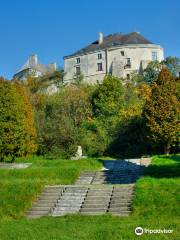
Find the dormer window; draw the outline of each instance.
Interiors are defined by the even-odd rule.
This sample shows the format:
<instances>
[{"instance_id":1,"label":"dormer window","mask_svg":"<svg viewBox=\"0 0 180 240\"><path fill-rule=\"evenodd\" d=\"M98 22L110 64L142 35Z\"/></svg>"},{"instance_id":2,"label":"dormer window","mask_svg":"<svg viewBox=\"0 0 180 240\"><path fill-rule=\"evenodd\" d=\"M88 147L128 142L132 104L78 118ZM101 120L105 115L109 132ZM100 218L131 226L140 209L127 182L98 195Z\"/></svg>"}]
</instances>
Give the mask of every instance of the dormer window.
<instances>
[{"instance_id":1,"label":"dormer window","mask_svg":"<svg viewBox=\"0 0 180 240\"><path fill-rule=\"evenodd\" d=\"M102 59L102 54L100 52L98 55L98 60L101 59Z\"/></svg>"},{"instance_id":2,"label":"dormer window","mask_svg":"<svg viewBox=\"0 0 180 240\"><path fill-rule=\"evenodd\" d=\"M80 58L78 58L80 57L76 58L76 63L79 64L80 64Z\"/></svg>"}]
</instances>

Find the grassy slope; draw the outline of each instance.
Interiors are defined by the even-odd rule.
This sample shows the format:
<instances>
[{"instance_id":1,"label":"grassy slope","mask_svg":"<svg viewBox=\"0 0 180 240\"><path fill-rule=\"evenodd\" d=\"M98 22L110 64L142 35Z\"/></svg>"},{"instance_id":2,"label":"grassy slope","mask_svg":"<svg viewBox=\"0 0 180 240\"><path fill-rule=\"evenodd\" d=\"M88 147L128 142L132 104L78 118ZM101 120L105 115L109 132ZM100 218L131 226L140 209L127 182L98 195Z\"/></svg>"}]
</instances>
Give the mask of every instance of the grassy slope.
<instances>
[{"instance_id":1,"label":"grassy slope","mask_svg":"<svg viewBox=\"0 0 180 240\"><path fill-rule=\"evenodd\" d=\"M95 160L77 162L59 161L46 161L42 160L35 163L30 169L13 171L9 170L0 170L0 214L1 218L0 223L0 240L23 240L32 239L45 240L58 239L67 240L92 239L113 240L156 239L165 239L180 240L180 159L177 157L154 157L152 166L147 169L146 176L140 179L137 184L135 197L133 207L133 213L130 217L124 218L108 216L76 216L78 215L53 218L49 217L45 217L40 219L28 220L22 217L24 209L29 205L31 201L37 194L45 183L72 183L81 169L94 169L100 167L100 163ZM152 235L143 235L140 237L135 236L134 228L138 226L154 229L161 228L174 229L174 234ZM4 209L9 206L9 210ZM41 171L38 167L41 166ZM16 220L11 218L17 218Z\"/></svg>"},{"instance_id":2,"label":"grassy slope","mask_svg":"<svg viewBox=\"0 0 180 240\"><path fill-rule=\"evenodd\" d=\"M17 162L30 162L34 163L29 168L25 169L14 170L10 169L8 170L0 169L0 222L4 218L17 218L23 216L25 210L29 209L32 203L37 197L42 190L44 185L63 184L72 184L79 175L81 171L86 170L93 170L98 169L102 167L101 162L96 159L85 159L77 161L63 160L47 160L40 157L35 157L28 159L17 159Z\"/></svg>"}]
</instances>

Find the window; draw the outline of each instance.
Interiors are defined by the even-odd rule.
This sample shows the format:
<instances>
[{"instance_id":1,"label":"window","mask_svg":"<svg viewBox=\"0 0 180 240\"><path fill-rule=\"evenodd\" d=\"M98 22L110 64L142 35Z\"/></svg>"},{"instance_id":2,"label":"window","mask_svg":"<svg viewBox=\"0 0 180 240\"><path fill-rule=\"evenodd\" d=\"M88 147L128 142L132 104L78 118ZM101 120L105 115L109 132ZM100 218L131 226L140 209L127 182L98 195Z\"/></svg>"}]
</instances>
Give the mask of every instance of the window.
<instances>
[{"instance_id":1,"label":"window","mask_svg":"<svg viewBox=\"0 0 180 240\"><path fill-rule=\"evenodd\" d=\"M153 51L152 54L152 61L156 61L157 59L157 52Z\"/></svg>"},{"instance_id":2,"label":"window","mask_svg":"<svg viewBox=\"0 0 180 240\"><path fill-rule=\"evenodd\" d=\"M80 66L77 66L76 69L76 74L79 75L81 73Z\"/></svg>"},{"instance_id":3,"label":"window","mask_svg":"<svg viewBox=\"0 0 180 240\"><path fill-rule=\"evenodd\" d=\"M98 59L102 59L102 54L100 52L98 55Z\"/></svg>"},{"instance_id":4,"label":"window","mask_svg":"<svg viewBox=\"0 0 180 240\"><path fill-rule=\"evenodd\" d=\"M102 63L98 63L97 65L98 69L98 71L102 71L103 70L102 67Z\"/></svg>"},{"instance_id":5,"label":"window","mask_svg":"<svg viewBox=\"0 0 180 240\"><path fill-rule=\"evenodd\" d=\"M80 58L76 58L76 63L79 64L80 62Z\"/></svg>"},{"instance_id":6,"label":"window","mask_svg":"<svg viewBox=\"0 0 180 240\"><path fill-rule=\"evenodd\" d=\"M130 66L131 64L131 59L129 58L127 58L127 65Z\"/></svg>"},{"instance_id":7,"label":"window","mask_svg":"<svg viewBox=\"0 0 180 240\"><path fill-rule=\"evenodd\" d=\"M121 53L121 56L124 56L124 51L119 52Z\"/></svg>"},{"instance_id":8,"label":"window","mask_svg":"<svg viewBox=\"0 0 180 240\"><path fill-rule=\"evenodd\" d=\"M130 74L127 74L127 80L130 80Z\"/></svg>"}]
</instances>

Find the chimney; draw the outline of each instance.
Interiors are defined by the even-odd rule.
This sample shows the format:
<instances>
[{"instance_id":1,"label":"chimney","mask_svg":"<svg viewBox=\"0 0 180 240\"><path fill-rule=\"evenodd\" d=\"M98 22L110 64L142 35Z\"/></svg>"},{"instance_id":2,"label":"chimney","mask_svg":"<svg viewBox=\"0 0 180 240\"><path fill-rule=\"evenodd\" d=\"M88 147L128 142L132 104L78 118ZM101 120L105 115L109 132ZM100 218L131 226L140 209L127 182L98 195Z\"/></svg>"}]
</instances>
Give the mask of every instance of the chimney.
<instances>
[{"instance_id":1,"label":"chimney","mask_svg":"<svg viewBox=\"0 0 180 240\"><path fill-rule=\"evenodd\" d=\"M53 71L53 72L57 70L57 64L55 63L50 63L49 66L50 70Z\"/></svg>"},{"instance_id":2,"label":"chimney","mask_svg":"<svg viewBox=\"0 0 180 240\"><path fill-rule=\"evenodd\" d=\"M99 32L99 42L98 40L99 45L103 43L103 33L101 32Z\"/></svg>"},{"instance_id":3,"label":"chimney","mask_svg":"<svg viewBox=\"0 0 180 240\"><path fill-rule=\"evenodd\" d=\"M32 54L34 55L31 55L29 59L29 63L32 65L37 65L38 63L38 58L37 54Z\"/></svg>"}]
</instances>

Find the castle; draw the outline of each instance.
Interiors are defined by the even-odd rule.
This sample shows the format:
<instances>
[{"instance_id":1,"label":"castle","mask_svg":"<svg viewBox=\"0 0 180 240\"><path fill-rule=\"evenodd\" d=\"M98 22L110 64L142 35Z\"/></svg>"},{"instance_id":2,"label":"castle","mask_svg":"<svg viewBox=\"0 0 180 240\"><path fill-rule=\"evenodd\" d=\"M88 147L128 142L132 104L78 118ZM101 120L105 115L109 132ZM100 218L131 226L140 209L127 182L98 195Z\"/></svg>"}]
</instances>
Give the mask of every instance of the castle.
<instances>
[{"instance_id":1,"label":"castle","mask_svg":"<svg viewBox=\"0 0 180 240\"><path fill-rule=\"evenodd\" d=\"M45 75L50 74L57 70L57 68L56 63L52 63L46 66L38 62L38 56L35 54L34 54L30 56L25 64L14 74L13 78L17 78L21 80L25 80L28 76L33 74L36 77L44 76Z\"/></svg>"},{"instance_id":2,"label":"castle","mask_svg":"<svg viewBox=\"0 0 180 240\"><path fill-rule=\"evenodd\" d=\"M69 83L73 81L76 75L81 74L83 75L85 81L90 84L94 84L98 82L102 82L106 75L112 75L117 77L126 79L130 79L132 73L141 73L147 66L149 62L157 60L158 61L162 61L164 58L163 48L159 45L154 44L148 40L143 37L139 32L133 32L128 34L117 33L109 35L104 38L103 33L99 33L99 39L94 42L70 55L64 57L64 70L65 74L64 79L64 83ZM13 77L23 80L27 78L27 76L33 73L35 77L37 77L52 73L56 70L56 64L54 63L47 66L40 64L38 61L37 55L32 55L25 64Z\"/></svg>"},{"instance_id":3,"label":"castle","mask_svg":"<svg viewBox=\"0 0 180 240\"><path fill-rule=\"evenodd\" d=\"M164 58L163 49L161 46L154 44L145 38L137 32L133 32L125 35L118 33L110 35L103 37L103 33L99 33L99 39L87 46L79 50L73 54L68 56L64 56L64 70L65 72L64 83L73 81L75 75L80 73L84 76L84 80L89 83L93 84L97 82L102 82L106 74L107 75L111 75L126 79L130 79L132 73L141 73L147 66L150 61L162 61Z\"/></svg>"}]
</instances>

